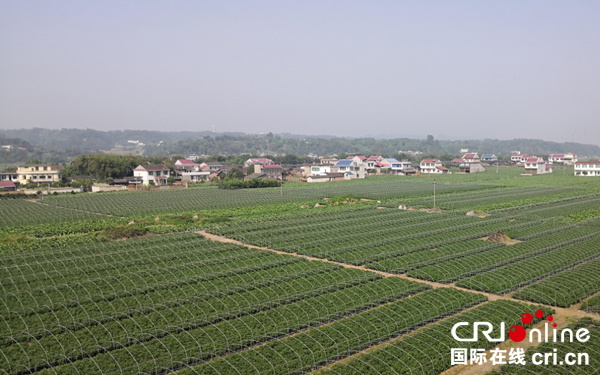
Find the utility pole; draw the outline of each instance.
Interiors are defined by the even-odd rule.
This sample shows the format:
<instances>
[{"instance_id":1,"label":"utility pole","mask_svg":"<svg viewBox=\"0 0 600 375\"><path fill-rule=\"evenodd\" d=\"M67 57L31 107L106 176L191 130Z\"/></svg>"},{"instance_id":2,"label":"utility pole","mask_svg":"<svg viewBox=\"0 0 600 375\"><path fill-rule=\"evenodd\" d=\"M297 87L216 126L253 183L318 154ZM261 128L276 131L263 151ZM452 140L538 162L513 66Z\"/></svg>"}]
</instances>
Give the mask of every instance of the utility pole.
<instances>
[{"instance_id":1,"label":"utility pole","mask_svg":"<svg viewBox=\"0 0 600 375\"><path fill-rule=\"evenodd\" d=\"M497 159L496 166L496 174L498 174L498 168L499 162Z\"/></svg>"},{"instance_id":2,"label":"utility pole","mask_svg":"<svg viewBox=\"0 0 600 375\"><path fill-rule=\"evenodd\" d=\"M280 195L283 195L283 188L282 190L283 182L283 175L281 176L280 185Z\"/></svg>"}]
</instances>

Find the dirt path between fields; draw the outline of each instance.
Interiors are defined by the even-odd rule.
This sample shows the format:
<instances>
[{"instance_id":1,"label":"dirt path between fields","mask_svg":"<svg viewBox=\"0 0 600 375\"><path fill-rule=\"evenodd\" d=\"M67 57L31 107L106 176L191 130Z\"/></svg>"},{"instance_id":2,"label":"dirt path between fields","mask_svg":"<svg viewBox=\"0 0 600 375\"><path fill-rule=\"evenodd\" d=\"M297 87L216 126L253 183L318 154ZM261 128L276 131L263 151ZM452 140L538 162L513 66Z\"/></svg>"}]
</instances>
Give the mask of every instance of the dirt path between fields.
<instances>
[{"instance_id":1,"label":"dirt path between fields","mask_svg":"<svg viewBox=\"0 0 600 375\"><path fill-rule=\"evenodd\" d=\"M300 257L310 261L319 261L338 265L342 267L355 269L378 274L384 277L396 277L406 279L412 281L429 285L433 288L451 288L467 292L485 295L489 301L506 300L522 303L527 303L527 301L512 298L511 294L503 295L497 295L468 289L456 286L455 284L445 284L413 278L403 274L396 274L370 269L363 266L358 266L295 253L290 253L265 247L261 247L245 243L226 237L212 234L202 230L197 232L198 233L213 241L240 245L249 248L272 252L277 254ZM552 322L557 323L557 329L561 329L565 327L572 321L579 318L588 317L596 320L600 319L599 315L578 310L579 303L567 308L551 306L547 308L555 310L554 318L556 319ZM441 374L448 375L465 375L486 373L500 366L493 366L491 360L483 365L463 365L455 366ZM508 340L495 347L500 349L521 348L526 349L533 346L538 346L538 343L530 343L526 340L520 343L516 343L510 340ZM372 351L375 347L371 347L351 356L354 357L361 355L362 353ZM531 328L543 328L545 321ZM376 346L380 347L398 338L395 338ZM491 357L488 350L486 354L487 358Z\"/></svg>"}]
</instances>

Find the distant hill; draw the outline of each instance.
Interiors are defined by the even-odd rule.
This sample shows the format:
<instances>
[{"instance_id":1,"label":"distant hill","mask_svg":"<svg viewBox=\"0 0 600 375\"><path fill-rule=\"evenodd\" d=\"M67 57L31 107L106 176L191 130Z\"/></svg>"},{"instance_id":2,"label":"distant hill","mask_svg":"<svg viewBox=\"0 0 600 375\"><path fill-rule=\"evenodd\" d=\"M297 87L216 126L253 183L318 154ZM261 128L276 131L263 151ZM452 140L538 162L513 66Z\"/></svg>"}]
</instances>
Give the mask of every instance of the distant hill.
<instances>
[{"instance_id":1,"label":"distant hill","mask_svg":"<svg viewBox=\"0 0 600 375\"><path fill-rule=\"evenodd\" d=\"M145 155L154 156L173 154L189 155L194 154L264 154L327 155L345 153L376 154L396 154L400 151L419 151L429 154L446 154L459 155L462 148L482 154L495 154L499 156L507 156L513 151L544 156L553 153L573 152L582 157L600 157L600 146L570 142L561 143L532 139L499 140L495 139L450 141L446 140L435 140L431 135L424 139L397 138L391 139L359 138L345 138L329 136L315 136L297 135L288 133L277 135L271 134L215 133L206 131L198 132L168 132L129 130L117 131L101 131L90 129L62 129L56 130L35 128L6 130L0 132L1 137L21 140L30 144L38 151L42 150L47 153L56 152L67 158L80 154L108 150L121 146L127 146L129 140L138 141L145 144L143 150Z\"/></svg>"}]
</instances>

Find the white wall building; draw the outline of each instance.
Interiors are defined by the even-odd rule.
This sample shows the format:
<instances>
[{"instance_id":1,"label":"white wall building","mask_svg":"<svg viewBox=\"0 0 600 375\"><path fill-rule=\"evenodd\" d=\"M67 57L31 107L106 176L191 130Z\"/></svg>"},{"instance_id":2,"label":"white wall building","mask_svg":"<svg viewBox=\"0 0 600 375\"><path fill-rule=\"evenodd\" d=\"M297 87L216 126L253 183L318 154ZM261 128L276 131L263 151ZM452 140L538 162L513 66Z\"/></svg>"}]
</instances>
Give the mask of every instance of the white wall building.
<instances>
[{"instance_id":1,"label":"white wall building","mask_svg":"<svg viewBox=\"0 0 600 375\"><path fill-rule=\"evenodd\" d=\"M574 176L600 176L600 161L593 161L589 162L574 162Z\"/></svg>"},{"instance_id":2,"label":"white wall building","mask_svg":"<svg viewBox=\"0 0 600 375\"><path fill-rule=\"evenodd\" d=\"M548 159L549 164L560 163L567 165L571 165L575 162L577 161L577 155L576 155L572 153L569 153L565 154L551 154Z\"/></svg>"},{"instance_id":3,"label":"white wall building","mask_svg":"<svg viewBox=\"0 0 600 375\"><path fill-rule=\"evenodd\" d=\"M535 175L539 174L552 173L552 168L548 167L545 162L543 158L533 156L528 158L524 162L525 169L524 173L530 175Z\"/></svg>"},{"instance_id":4,"label":"white wall building","mask_svg":"<svg viewBox=\"0 0 600 375\"><path fill-rule=\"evenodd\" d=\"M438 159L423 159L420 164L420 169L421 173L432 174L445 174L449 172L447 168L443 167L441 161Z\"/></svg>"},{"instance_id":5,"label":"white wall building","mask_svg":"<svg viewBox=\"0 0 600 375\"><path fill-rule=\"evenodd\" d=\"M133 170L134 174L134 177L141 178L143 185L149 185L151 181L156 185L167 185L167 178L170 177L170 169L162 165L148 164L146 165L140 165Z\"/></svg>"}]
</instances>

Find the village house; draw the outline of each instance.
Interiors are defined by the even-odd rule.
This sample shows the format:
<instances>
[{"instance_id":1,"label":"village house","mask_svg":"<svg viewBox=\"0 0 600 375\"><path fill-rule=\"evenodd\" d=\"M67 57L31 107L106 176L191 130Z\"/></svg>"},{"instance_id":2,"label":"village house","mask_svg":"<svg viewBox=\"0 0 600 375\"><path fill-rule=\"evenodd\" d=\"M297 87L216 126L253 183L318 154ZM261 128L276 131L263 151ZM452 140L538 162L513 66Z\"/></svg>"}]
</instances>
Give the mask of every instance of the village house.
<instances>
[{"instance_id":1,"label":"village house","mask_svg":"<svg viewBox=\"0 0 600 375\"><path fill-rule=\"evenodd\" d=\"M574 176L600 176L600 161L580 162L578 161L574 163Z\"/></svg>"},{"instance_id":2,"label":"village house","mask_svg":"<svg viewBox=\"0 0 600 375\"><path fill-rule=\"evenodd\" d=\"M304 173L305 169L303 166L297 166L296 165L292 166L284 167L284 169L285 177L287 181L300 181L302 177L305 177Z\"/></svg>"},{"instance_id":3,"label":"village house","mask_svg":"<svg viewBox=\"0 0 600 375\"><path fill-rule=\"evenodd\" d=\"M477 153L467 153L462 156L463 163L464 162L471 163L476 162L480 162L481 160Z\"/></svg>"},{"instance_id":4,"label":"village house","mask_svg":"<svg viewBox=\"0 0 600 375\"><path fill-rule=\"evenodd\" d=\"M344 173L328 173L324 175L318 175L310 176L305 180L310 183L325 182L338 181L342 181L346 179Z\"/></svg>"},{"instance_id":5,"label":"village house","mask_svg":"<svg viewBox=\"0 0 600 375\"><path fill-rule=\"evenodd\" d=\"M463 160L459 165L459 172L462 173L474 173L485 172L485 168L482 166L480 162L473 162L465 161Z\"/></svg>"},{"instance_id":6,"label":"village house","mask_svg":"<svg viewBox=\"0 0 600 375\"><path fill-rule=\"evenodd\" d=\"M62 170L64 170L64 167L60 165L49 165L36 164L32 165L21 165L17 167L18 182L24 184L30 181L34 183L51 183L61 181L62 177Z\"/></svg>"},{"instance_id":7,"label":"village house","mask_svg":"<svg viewBox=\"0 0 600 375\"><path fill-rule=\"evenodd\" d=\"M492 154L483 154L481 157L481 161L486 162L493 162L498 161L498 157L496 155Z\"/></svg>"},{"instance_id":8,"label":"village house","mask_svg":"<svg viewBox=\"0 0 600 375\"><path fill-rule=\"evenodd\" d=\"M178 174L182 173L180 172L185 172L198 171L201 169L200 164L195 164L192 160L186 159L180 159L175 162L173 166L174 171Z\"/></svg>"},{"instance_id":9,"label":"village house","mask_svg":"<svg viewBox=\"0 0 600 375\"><path fill-rule=\"evenodd\" d=\"M371 157L367 158L365 162L368 169L372 169L375 168L376 164L378 164L385 159L381 156L369 156Z\"/></svg>"},{"instance_id":10,"label":"village house","mask_svg":"<svg viewBox=\"0 0 600 375\"><path fill-rule=\"evenodd\" d=\"M332 165L321 165L309 164L304 166L304 175L305 177L312 176L323 176L331 172Z\"/></svg>"},{"instance_id":11,"label":"village house","mask_svg":"<svg viewBox=\"0 0 600 375\"><path fill-rule=\"evenodd\" d=\"M532 155L520 155L520 163L525 164L528 159L533 158L537 158L536 156Z\"/></svg>"},{"instance_id":12,"label":"village house","mask_svg":"<svg viewBox=\"0 0 600 375\"><path fill-rule=\"evenodd\" d=\"M391 168L393 162L397 162L399 161L394 158L383 158L382 160L378 161L375 165L376 168L383 169L387 169Z\"/></svg>"},{"instance_id":13,"label":"village house","mask_svg":"<svg viewBox=\"0 0 600 375\"><path fill-rule=\"evenodd\" d=\"M220 171L223 167L223 164L218 162L206 162L200 164L200 169L205 171L207 170L210 172Z\"/></svg>"},{"instance_id":14,"label":"village house","mask_svg":"<svg viewBox=\"0 0 600 375\"><path fill-rule=\"evenodd\" d=\"M320 160L321 164L326 165L335 165L339 160L335 158L321 158Z\"/></svg>"},{"instance_id":15,"label":"village house","mask_svg":"<svg viewBox=\"0 0 600 375\"><path fill-rule=\"evenodd\" d=\"M18 182L18 174L15 172L0 172L0 181L11 181Z\"/></svg>"},{"instance_id":16,"label":"village house","mask_svg":"<svg viewBox=\"0 0 600 375\"><path fill-rule=\"evenodd\" d=\"M16 191L16 187L13 181L0 181L0 193Z\"/></svg>"},{"instance_id":17,"label":"village house","mask_svg":"<svg viewBox=\"0 0 600 375\"><path fill-rule=\"evenodd\" d=\"M559 163L566 165L571 165L575 162L577 161L577 155L572 153L569 153L565 154L551 154L548 159L548 163L550 164Z\"/></svg>"},{"instance_id":18,"label":"village house","mask_svg":"<svg viewBox=\"0 0 600 375\"><path fill-rule=\"evenodd\" d=\"M180 159L175 162L173 166L175 173L176 178L181 179L182 182L198 182L202 180L208 180L210 173L207 167L204 171L200 164L195 164L192 160L186 159Z\"/></svg>"},{"instance_id":19,"label":"village house","mask_svg":"<svg viewBox=\"0 0 600 375\"><path fill-rule=\"evenodd\" d=\"M352 160L356 162L357 163L366 163L367 159L368 158L362 155L357 155L359 156L350 156L345 160ZM365 165L366 167L366 164Z\"/></svg>"},{"instance_id":20,"label":"village house","mask_svg":"<svg viewBox=\"0 0 600 375\"><path fill-rule=\"evenodd\" d=\"M411 162L406 160L398 161L394 159L393 160L395 161L391 161L391 165L390 168L392 172L393 175L413 175L417 172L415 168L413 167Z\"/></svg>"},{"instance_id":21,"label":"village house","mask_svg":"<svg viewBox=\"0 0 600 375\"><path fill-rule=\"evenodd\" d=\"M283 169L281 165L275 164L264 165L256 164L254 167L254 173L246 177L249 178L258 178L278 180L283 180Z\"/></svg>"},{"instance_id":22,"label":"village house","mask_svg":"<svg viewBox=\"0 0 600 375\"><path fill-rule=\"evenodd\" d=\"M184 182L197 182L209 180L211 172L209 171L199 170L197 171L181 172L181 181Z\"/></svg>"},{"instance_id":23,"label":"village house","mask_svg":"<svg viewBox=\"0 0 600 375\"><path fill-rule=\"evenodd\" d=\"M515 152L511 154L511 162L517 163L521 162L521 159L523 155L519 152Z\"/></svg>"},{"instance_id":24,"label":"village house","mask_svg":"<svg viewBox=\"0 0 600 375\"><path fill-rule=\"evenodd\" d=\"M251 165L273 165L274 163L271 159L265 158L250 158L244 162L245 167L247 167Z\"/></svg>"},{"instance_id":25,"label":"village house","mask_svg":"<svg viewBox=\"0 0 600 375\"><path fill-rule=\"evenodd\" d=\"M530 175L535 175L548 173L552 173L552 168L548 167L545 162L543 158L534 156L531 156L525 160L524 165L525 169L523 174Z\"/></svg>"},{"instance_id":26,"label":"village house","mask_svg":"<svg viewBox=\"0 0 600 375\"><path fill-rule=\"evenodd\" d=\"M451 162L451 166L456 167L458 167L463 161L463 159L459 158L454 158Z\"/></svg>"},{"instance_id":27,"label":"village house","mask_svg":"<svg viewBox=\"0 0 600 375\"><path fill-rule=\"evenodd\" d=\"M442 166L441 160L437 159L423 159L420 163L420 169L421 173L432 174L445 174L449 173L448 169Z\"/></svg>"},{"instance_id":28,"label":"village house","mask_svg":"<svg viewBox=\"0 0 600 375\"><path fill-rule=\"evenodd\" d=\"M352 159L341 160L336 163L331 170L331 173L345 173L345 179L364 179L366 175L366 165L362 161L363 159L357 156Z\"/></svg>"},{"instance_id":29,"label":"village house","mask_svg":"<svg viewBox=\"0 0 600 375\"><path fill-rule=\"evenodd\" d=\"M142 184L146 185L150 185L151 181L155 185L166 185L168 177L170 177L170 169L163 165L149 164L144 165L140 165L133 170L135 180L141 180Z\"/></svg>"}]
</instances>

